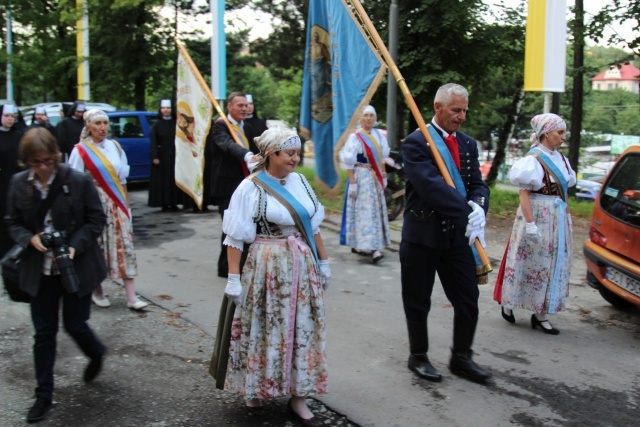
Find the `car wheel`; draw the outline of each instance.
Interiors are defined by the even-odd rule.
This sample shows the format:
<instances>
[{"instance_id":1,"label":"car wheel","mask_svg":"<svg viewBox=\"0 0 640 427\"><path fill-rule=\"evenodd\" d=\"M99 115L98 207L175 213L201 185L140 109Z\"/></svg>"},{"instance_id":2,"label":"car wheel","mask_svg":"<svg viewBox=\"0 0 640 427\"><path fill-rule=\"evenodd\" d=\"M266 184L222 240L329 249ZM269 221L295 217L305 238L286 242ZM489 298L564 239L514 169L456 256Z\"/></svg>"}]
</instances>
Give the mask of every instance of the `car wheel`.
<instances>
[{"instance_id":1,"label":"car wheel","mask_svg":"<svg viewBox=\"0 0 640 427\"><path fill-rule=\"evenodd\" d=\"M634 307L634 304L620 297L601 284L598 289L602 297L608 302L612 305L617 308L621 308L621 309Z\"/></svg>"}]
</instances>

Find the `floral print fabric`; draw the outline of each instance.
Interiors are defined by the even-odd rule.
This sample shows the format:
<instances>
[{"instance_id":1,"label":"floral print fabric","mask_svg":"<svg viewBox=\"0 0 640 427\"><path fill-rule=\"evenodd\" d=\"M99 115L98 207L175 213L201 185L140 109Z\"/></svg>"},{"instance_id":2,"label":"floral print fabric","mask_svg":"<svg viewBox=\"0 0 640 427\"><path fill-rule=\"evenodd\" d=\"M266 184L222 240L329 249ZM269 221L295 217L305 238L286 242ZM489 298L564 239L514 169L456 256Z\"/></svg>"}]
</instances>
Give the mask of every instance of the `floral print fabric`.
<instances>
[{"instance_id":1,"label":"floral print fabric","mask_svg":"<svg viewBox=\"0 0 640 427\"><path fill-rule=\"evenodd\" d=\"M327 393L328 379L326 356L326 341L323 293L313 255L305 242L298 235L286 238L270 238L260 237L250 246L248 258L243 269L241 281L246 297L243 307L237 307L231 329L231 339L225 389L237 392L247 399L259 398L269 400L289 395L304 396Z\"/></svg>"},{"instance_id":2,"label":"floral print fabric","mask_svg":"<svg viewBox=\"0 0 640 427\"><path fill-rule=\"evenodd\" d=\"M379 183L372 169L364 167L355 167L354 171L357 187L357 195L355 199L348 197L346 202L345 245L360 250L366 251L381 250L390 244L390 237L387 208L383 188Z\"/></svg>"},{"instance_id":3,"label":"floral print fabric","mask_svg":"<svg viewBox=\"0 0 640 427\"><path fill-rule=\"evenodd\" d=\"M134 278L137 274L137 263L133 243L133 231L132 222L103 190L96 184L107 222L102 234L98 239L100 246L103 251L109 272L109 277L113 280L124 278Z\"/></svg>"},{"instance_id":4,"label":"floral print fabric","mask_svg":"<svg viewBox=\"0 0 640 427\"><path fill-rule=\"evenodd\" d=\"M570 214L560 214L559 209L566 209L566 204L560 203L558 197L531 194L530 198L535 222L541 235L537 244L525 236L525 219L519 206L509 242L502 286L502 306L509 309L523 309L540 314L563 311L569 291L569 287L572 247L572 228ZM563 247L558 247L562 226L566 232ZM564 218L564 224L559 224L559 218ZM562 262L558 265L558 256ZM557 294L557 299L551 296Z\"/></svg>"}]
</instances>

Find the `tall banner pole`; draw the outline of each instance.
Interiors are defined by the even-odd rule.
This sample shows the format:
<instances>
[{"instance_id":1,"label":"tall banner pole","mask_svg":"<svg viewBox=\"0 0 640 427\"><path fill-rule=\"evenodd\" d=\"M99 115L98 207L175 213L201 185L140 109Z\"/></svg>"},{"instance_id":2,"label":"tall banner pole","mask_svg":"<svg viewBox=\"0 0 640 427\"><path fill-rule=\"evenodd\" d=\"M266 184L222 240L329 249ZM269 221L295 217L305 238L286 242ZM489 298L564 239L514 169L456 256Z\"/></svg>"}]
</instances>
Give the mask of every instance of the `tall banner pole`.
<instances>
[{"instance_id":1,"label":"tall banner pole","mask_svg":"<svg viewBox=\"0 0 640 427\"><path fill-rule=\"evenodd\" d=\"M226 99L226 41L224 20L225 4L225 0L210 0L210 9L212 17L211 57L211 90L216 99Z\"/></svg>"},{"instance_id":2,"label":"tall banner pole","mask_svg":"<svg viewBox=\"0 0 640 427\"><path fill-rule=\"evenodd\" d=\"M11 0L9 0L7 7L6 20L6 50L7 54L6 77L6 99L13 101L13 97L12 68L12 48L13 44L12 35L12 29L11 6Z\"/></svg>"},{"instance_id":3,"label":"tall banner pole","mask_svg":"<svg viewBox=\"0 0 640 427\"><path fill-rule=\"evenodd\" d=\"M77 27L76 46L78 62L77 74L78 92L78 99L87 101L90 100L90 87L89 64L89 20L86 0L76 0L77 7L81 12L81 17L77 22Z\"/></svg>"},{"instance_id":4,"label":"tall banner pole","mask_svg":"<svg viewBox=\"0 0 640 427\"><path fill-rule=\"evenodd\" d=\"M360 0L350 0L356 11L359 18L364 25L366 30L384 59L390 71L396 79L396 81L418 125L420 130L427 142L437 167L443 178L448 185L455 187L442 156L438 150L427 128L427 126L410 92L405 80L392 57L370 19L359 1ZM486 283L488 273L493 270L490 261L478 239L476 238L474 245L482 264L482 272L477 271L479 278L479 283Z\"/></svg>"}]
</instances>

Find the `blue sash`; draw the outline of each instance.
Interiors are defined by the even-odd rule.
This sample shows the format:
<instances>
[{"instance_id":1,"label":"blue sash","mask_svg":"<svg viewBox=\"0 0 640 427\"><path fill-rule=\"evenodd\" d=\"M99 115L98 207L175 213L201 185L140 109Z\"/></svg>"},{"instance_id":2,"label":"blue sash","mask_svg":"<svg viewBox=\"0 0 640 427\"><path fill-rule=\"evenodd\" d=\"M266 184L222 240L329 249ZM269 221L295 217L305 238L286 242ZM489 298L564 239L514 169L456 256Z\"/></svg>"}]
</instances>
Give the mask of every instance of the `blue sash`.
<instances>
[{"instance_id":1,"label":"blue sash","mask_svg":"<svg viewBox=\"0 0 640 427\"><path fill-rule=\"evenodd\" d=\"M449 150L441 136L437 132L434 127L430 125L427 128L435 144L443 159L451 177L456 189L466 200L467 196L467 193L459 171L451 155ZM477 266L482 266L482 262L474 245L470 246Z\"/></svg>"},{"instance_id":2,"label":"blue sash","mask_svg":"<svg viewBox=\"0 0 640 427\"><path fill-rule=\"evenodd\" d=\"M272 195L288 209L306 241L312 251L317 264L318 258L317 251L313 234L313 229L311 223L311 218L308 212L297 199L295 199L287 189L276 180L270 176L264 170L256 174L254 174L249 178L257 183L262 184L263 188Z\"/></svg>"},{"instance_id":3,"label":"blue sash","mask_svg":"<svg viewBox=\"0 0 640 427\"><path fill-rule=\"evenodd\" d=\"M544 168L553 176L555 181L561 186L562 190L562 197L563 201L567 202L568 188L568 183L564 176L560 170L550 158L543 151L538 148L532 148L526 155L532 155L540 160ZM562 155L559 152L558 155Z\"/></svg>"}]
</instances>

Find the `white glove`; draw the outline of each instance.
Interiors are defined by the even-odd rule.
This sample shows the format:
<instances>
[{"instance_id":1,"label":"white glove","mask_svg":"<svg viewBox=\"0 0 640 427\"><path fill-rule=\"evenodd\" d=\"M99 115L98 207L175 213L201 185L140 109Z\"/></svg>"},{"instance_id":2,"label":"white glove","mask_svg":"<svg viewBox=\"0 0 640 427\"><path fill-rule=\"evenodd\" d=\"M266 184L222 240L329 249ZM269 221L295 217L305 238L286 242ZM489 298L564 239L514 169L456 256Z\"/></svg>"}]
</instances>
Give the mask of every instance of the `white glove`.
<instances>
[{"instance_id":1,"label":"white glove","mask_svg":"<svg viewBox=\"0 0 640 427\"><path fill-rule=\"evenodd\" d=\"M476 238L478 238L482 247L486 249L486 244L484 238L484 227L475 227L469 222L466 229L465 236L469 238L469 246L473 246Z\"/></svg>"},{"instance_id":2,"label":"white glove","mask_svg":"<svg viewBox=\"0 0 640 427\"><path fill-rule=\"evenodd\" d=\"M260 159L260 156L257 156L252 153L253 152L249 152L245 155L244 160L245 162L249 171L250 172L256 167Z\"/></svg>"},{"instance_id":3,"label":"white glove","mask_svg":"<svg viewBox=\"0 0 640 427\"><path fill-rule=\"evenodd\" d=\"M468 224L472 225L475 227L484 227L486 224L485 217L485 213L483 209L476 203L472 201L468 201L468 205L474 210L468 215Z\"/></svg>"},{"instance_id":4,"label":"white glove","mask_svg":"<svg viewBox=\"0 0 640 427\"><path fill-rule=\"evenodd\" d=\"M350 182L348 189L348 196L355 199L357 195L357 184L351 184Z\"/></svg>"},{"instance_id":5,"label":"white glove","mask_svg":"<svg viewBox=\"0 0 640 427\"><path fill-rule=\"evenodd\" d=\"M386 177L384 178L383 179L383 188L386 189L388 184L388 181Z\"/></svg>"},{"instance_id":6,"label":"white glove","mask_svg":"<svg viewBox=\"0 0 640 427\"><path fill-rule=\"evenodd\" d=\"M240 274L228 274L228 279L227 284L225 290L225 295L235 303L235 305L240 306L242 305L242 286L240 282Z\"/></svg>"},{"instance_id":7,"label":"white glove","mask_svg":"<svg viewBox=\"0 0 640 427\"><path fill-rule=\"evenodd\" d=\"M534 243L538 243L539 242L539 238L542 237L540 232L539 231L535 222L527 222L526 225L525 229L526 237Z\"/></svg>"},{"instance_id":8,"label":"white glove","mask_svg":"<svg viewBox=\"0 0 640 427\"><path fill-rule=\"evenodd\" d=\"M322 280L322 285L324 290L327 290L330 284L332 275L330 267L330 263L329 258L325 260L319 260L318 263L319 270L319 274Z\"/></svg>"}]
</instances>

